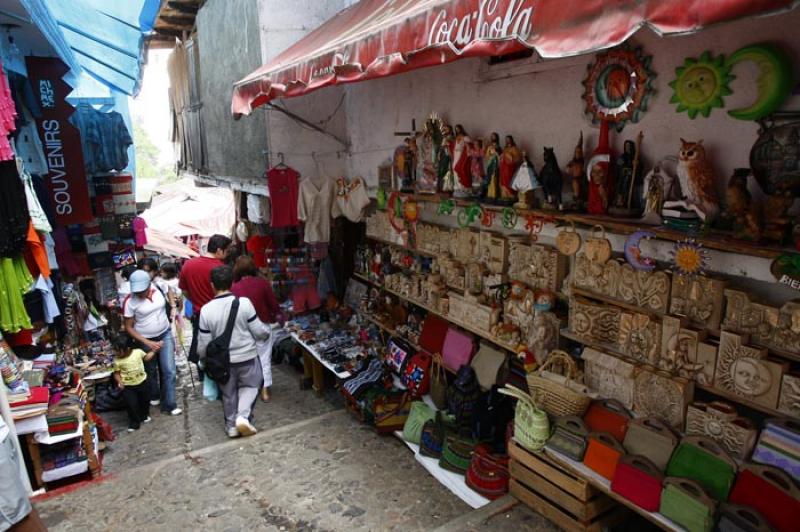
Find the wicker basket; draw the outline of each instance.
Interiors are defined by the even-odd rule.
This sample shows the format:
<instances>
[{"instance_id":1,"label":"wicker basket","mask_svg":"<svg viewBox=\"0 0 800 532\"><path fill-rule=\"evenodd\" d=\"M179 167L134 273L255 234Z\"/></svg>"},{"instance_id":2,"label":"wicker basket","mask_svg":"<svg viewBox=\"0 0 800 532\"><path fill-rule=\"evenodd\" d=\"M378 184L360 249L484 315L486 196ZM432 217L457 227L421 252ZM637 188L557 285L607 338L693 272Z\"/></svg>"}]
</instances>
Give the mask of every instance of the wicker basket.
<instances>
[{"instance_id":1,"label":"wicker basket","mask_svg":"<svg viewBox=\"0 0 800 532\"><path fill-rule=\"evenodd\" d=\"M549 414L555 416L565 416L572 415L581 417L587 409L591 401L588 391L582 383L577 382L578 370L576 363L566 352L554 349L544 363L537 371L526 375L530 391L539 406ZM563 374L550 369L562 368Z\"/></svg>"},{"instance_id":2,"label":"wicker basket","mask_svg":"<svg viewBox=\"0 0 800 532\"><path fill-rule=\"evenodd\" d=\"M535 452L541 450L550 436L550 427L547 415L544 411L538 408L531 395L511 385L507 385L497 391L501 393L518 399L515 409L514 426L514 440L527 449Z\"/></svg>"}]
</instances>

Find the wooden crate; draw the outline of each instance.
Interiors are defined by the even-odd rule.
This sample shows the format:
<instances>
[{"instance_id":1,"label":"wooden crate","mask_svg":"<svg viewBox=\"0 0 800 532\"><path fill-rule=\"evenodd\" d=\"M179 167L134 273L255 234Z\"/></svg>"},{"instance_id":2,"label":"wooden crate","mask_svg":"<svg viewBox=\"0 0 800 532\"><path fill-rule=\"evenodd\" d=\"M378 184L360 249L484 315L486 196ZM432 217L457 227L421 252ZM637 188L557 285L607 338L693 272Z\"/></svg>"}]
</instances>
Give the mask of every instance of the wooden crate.
<instances>
[{"instance_id":1,"label":"wooden crate","mask_svg":"<svg viewBox=\"0 0 800 532\"><path fill-rule=\"evenodd\" d=\"M585 480L574 475L541 453L532 453L512 441L509 443L510 465L510 493L537 512L565 530L572 531L599 531L618 523L626 518L628 510L592 486Z\"/></svg>"}]
</instances>

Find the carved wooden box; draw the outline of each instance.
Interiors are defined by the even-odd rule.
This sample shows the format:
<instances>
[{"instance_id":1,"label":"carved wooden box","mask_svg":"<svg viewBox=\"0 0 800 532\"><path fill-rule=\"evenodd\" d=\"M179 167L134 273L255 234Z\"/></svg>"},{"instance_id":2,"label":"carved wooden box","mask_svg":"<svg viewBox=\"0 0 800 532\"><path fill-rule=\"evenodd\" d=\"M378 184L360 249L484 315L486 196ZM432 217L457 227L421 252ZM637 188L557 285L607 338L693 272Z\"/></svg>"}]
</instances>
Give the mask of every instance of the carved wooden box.
<instances>
[{"instance_id":1,"label":"carved wooden box","mask_svg":"<svg viewBox=\"0 0 800 532\"><path fill-rule=\"evenodd\" d=\"M620 351L629 357L646 364L657 365L661 343L661 323L649 315L630 312L622 312L620 319L618 344Z\"/></svg>"},{"instance_id":2,"label":"carved wooden box","mask_svg":"<svg viewBox=\"0 0 800 532\"><path fill-rule=\"evenodd\" d=\"M751 343L781 351L789 352L793 354L800 354L800 303L794 302L788 302L779 308L752 301L746 292L732 289L725 289L726 305L725 316L722 326L723 330L749 335Z\"/></svg>"},{"instance_id":3,"label":"carved wooden box","mask_svg":"<svg viewBox=\"0 0 800 532\"><path fill-rule=\"evenodd\" d=\"M695 381L704 385L712 386L714 381L714 375L716 366L717 352L718 349L716 345L705 342L700 342L697 348L696 359L692 361L693 364L699 366L699 368L694 376Z\"/></svg>"},{"instance_id":4,"label":"carved wooden box","mask_svg":"<svg viewBox=\"0 0 800 532\"><path fill-rule=\"evenodd\" d=\"M634 411L642 417L658 417L680 431L684 425L687 405L692 401L694 389L694 382L680 377L674 377L664 371L657 371L651 368L642 368L635 377L634 392Z\"/></svg>"},{"instance_id":5,"label":"carved wooden box","mask_svg":"<svg viewBox=\"0 0 800 532\"><path fill-rule=\"evenodd\" d=\"M450 253L454 259L463 262L473 261L480 256L480 232L466 228L461 228L450 232Z\"/></svg>"},{"instance_id":6,"label":"carved wooden box","mask_svg":"<svg viewBox=\"0 0 800 532\"><path fill-rule=\"evenodd\" d=\"M440 253L449 251L449 230L432 224L418 223L416 233L416 245L418 250L428 253L436 255ZM445 248L440 247L443 241L447 244Z\"/></svg>"},{"instance_id":7,"label":"carved wooden box","mask_svg":"<svg viewBox=\"0 0 800 532\"><path fill-rule=\"evenodd\" d=\"M452 292L448 292L449 305L448 316L452 321L459 323L464 323L467 315L470 311L470 305L463 296L451 291Z\"/></svg>"},{"instance_id":8,"label":"carved wooden box","mask_svg":"<svg viewBox=\"0 0 800 532\"><path fill-rule=\"evenodd\" d=\"M692 330L684 327L685 319L665 315L662 320L662 336L661 353L656 365L659 369L667 371L672 374L692 379L703 367L697 363L698 344L707 337L705 331Z\"/></svg>"},{"instance_id":9,"label":"carved wooden box","mask_svg":"<svg viewBox=\"0 0 800 532\"><path fill-rule=\"evenodd\" d=\"M448 287L463 291L465 288L465 271L461 262L450 258L441 258L439 261L440 270L445 282Z\"/></svg>"},{"instance_id":10,"label":"carved wooden box","mask_svg":"<svg viewBox=\"0 0 800 532\"><path fill-rule=\"evenodd\" d=\"M781 387L778 410L796 418L800 418L800 374L796 373L788 373L783 376Z\"/></svg>"},{"instance_id":11,"label":"carved wooden box","mask_svg":"<svg viewBox=\"0 0 800 532\"><path fill-rule=\"evenodd\" d=\"M729 332L721 332L720 342L715 373L715 387L737 395L771 408L777 407L781 380L789 365L767 359L767 350L763 348L757 348L746 345L747 337Z\"/></svg>"},{"instance_id":12,"label":"carved wooden box","mask_svg":"<svg viewBox=\"0 0 800 532\"><path fill-rule=\"evenodd\" d=\"M718 402L708 404L702 403L693 403L688 406L685 432L687 436L702 436L710 438L716 441L728 452L735 457L742 460L747 459L755 443L758 432L752 421L738 415L735 408L728 403Z\"/></svg>"},{"instance_id":13,"label":"carved wooden box","mask_svg":"<svg viewBox=\"0 0 800 532\"><path fill-rule=\"evenodd\" d=\"M589 389L597 393L602 397L617 399L628 408L632 408L634 404L634 388L637 365L592 348L585 347L581 356L584 361L584 382Z\"/></svg>"},{"instance_id":14,"label":"carved wooden box","mask_svg":"<svg viewBox=\"0 0 800 532\"><path fill-rule=\"evenodd\" d=\"M619 338L619 325L622 312L619 307L595 303L583 298L574 297L570 299L568 327L571 332L590 342L596 342L617 345Z\"/></svg>"},{"instance_id":15,"label":"carved wooden box","mask_svg":"<svg viewBox=\"0 0 800 532\"><path fill-rule=\"evenodd\" d=\"M507 271L509 253L507 240L502 236L492 232L486 231L481 231L480 236L480 246L481 250L480 257L481 261L485 264L489 271L495 274L501 274Z\"/></svg>"},{"instance_id":16,"label":"carved wooden box","mask_svg":"<svg viewBox=\"0 0 800 532\"><path fill-rule=\"evenodd\" d=\"M659 313L667 313L670 291L670 277L666 272L660 271L648 272L634 269L628 264L615 260L611 260L603 264L590 261L582 252L576 257L572 281L573 287L606 297L612 300L617 300L647 310Z\"/></svg>"},{"instance_id":17,"label":"carved wooden box","mask_svg":"<svg viewBox=\"0 0 800 532\"><path fill-rule=\"evenodd\" d=\"M559 292L566 268L566 257L562 255L554 248L537 244L531 245L516 241L509 242L508 273L510 279L520 281L535 289L540 288L547 289L555 292Z\"/></svg>"},{"instance_id":18,"label":"carved wooden box","mask_svg":"<svg viewBox=\"0 0 800 532\"><path fill-rule=\"evenodd\" d=\"M728 282L704 276L691 277L676 275L672 279L672 285L670 307L670 313L686 317L692 326L711 331L718 331L722 317L724 298L724 291Z\"/></svg>"}]
</instances>

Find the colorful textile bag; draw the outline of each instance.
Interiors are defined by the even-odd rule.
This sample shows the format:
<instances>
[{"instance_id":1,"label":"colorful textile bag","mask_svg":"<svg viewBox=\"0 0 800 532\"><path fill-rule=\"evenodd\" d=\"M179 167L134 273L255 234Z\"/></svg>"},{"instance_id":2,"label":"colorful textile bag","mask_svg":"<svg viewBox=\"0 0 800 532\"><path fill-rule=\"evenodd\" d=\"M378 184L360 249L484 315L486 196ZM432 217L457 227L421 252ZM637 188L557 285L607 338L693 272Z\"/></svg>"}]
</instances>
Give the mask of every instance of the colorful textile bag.
<instances>
[{"instance_id":1,"label":"colorful textile bag","mask_svg":"<svg viewBox=\"0 0 800 532\"><path fill-rule=\"evenodd\" d=\"M769 532L773 530L765 518L756 509L747 506L728 503L724 503L720 506L719 519L716 530L718 532Z\"/></svg>"},{"instance_id":2,"label":"colorful textile bag","mask_svg":"<svg viewBox=\"0 0 800 532\"><path fill-rule=\"evenodd\" d=\"M546 413L537 407L533 399L530 395L515 387L509 385L499 389L500 393L519 399L515 407L514 426L514 440L527 449L534 452L542 449L550 436L549 420Z\"/></svg>"},{"instance_id":3,"label":"colorful textile bag","mask_svg":"<svg viewBox=\"0 0 800 532\"><path fill-rule=\"evenodd\" d=\"M446 372L441 355L442 354L436 353L432 357L429 388L431 398L437 409L442 410L446 408L447 392L448 385Z\"/></svg>"},{"instance_id":4,"label":"colorful textile bag","mask_svg":"<svg viewBox=\"0 0 800 532\"><path fill-rule=\"evenodd\" d=\"M480 387L484 390L488 390L497 383L499 374L506 361L506 356L504 352L497 349L485 342L481 342L480 347L470 364L475 371Z\"/></svg>"},{"instance_id":5,"label":"colorful textile bag","mask_svg":"<svg viewBox=\"0 0 800 532\"><path fill-rule=\"evenodd\" d=\"M423 401L412 401L409 414L403 429L403 436L405 440L412 443L419 444L423 428L426 422L435 419L436 412Z\"/></svg>"},{"instance_id":6,"label":"colorful textile bag","mask_svg":"<svg viewBox=\"0 0 800 532\"><path fill-rule=\"evenodd\" d=\"M795 481L800 482L800 423L792 420L774 418L766 421L765 427L762 431L752 457L754 462L775 466L787 472Z\"/></svg>"},{"instance_id":7,"label":"colorful textile bag","mask_svg":"<svg viewBox=\"0 0 800 532\"><path fill-rule=\"evenodd\" d=\"M432 358L428 353L423 352L419 352L414 354L406 360L405 366L401 375L401 381L413 397L420 397L428 393L430 378Z\"/></svg>"},{"instance_id":8,"label":"colorful textile bag","mask_svg":"<svg viewBox=\"0 0 800 532\"><path fill-rule=\"evenodd\" d=\"M473 440L459 436L454 434L446 435L442 450L442 454L439 463L442 468L462 475L466 473L470 465L474 449L477 443Z\"/></svg>"},{"instance_id":9,"label":"colorful textile bag","mask_svg":"<svg viewBox=\"0 0 800 532\"><path fill-rule=\"evenodd\" d=\"M686 436L681 441L674 453L666 469L667 476L688 478L696 481L713 497L717 500L726 501L736 475L736 464L727 452L712 440L697 436Z\"/></svg>"},{"instance_id":10,"label":"colorful textile bag","mask_svg":"<svg viewBox=\"0 0 800 532\"><path fill-rule=\"evenodd\" d=\"M593 432L606 432L613 436L619 443L623 443L632 414L626 409L622 403L614 399L605 399L592 402L584 416L584 420L589 430Z\"/></svg>"},{"instance_id":11,"label":"colorful textile bag","mask_svg":"<svg viewBox=\"0 0 800 532\"><path fill-rule=\"evenodd\" d=\"M433 314L429 313L424 320L419 339L419 346L430 354L442 353L443 346L449 325L447 321Z\"/></svg>"},{"instance_id":12,"label":"colorful textile bag","mask_svg":"<svg viewBox=\"0 0 800 532\"><path fill-rule=\"evenodd\" d=\"M664 487L661 498L659 513L688 530L688 532L709 532L713 529L716 503L703 489L699 484L689 479L668 477L664 481Z\"/></svg>"},{"instance_id":13,"label":"colorful textile bag","mask_svg":"<svg viewBox=\"0 0 800 532\"><path fill-rule=\"evenodd\" d=\"M594 471L610 481L613 480L617 465L620 458L626 453L622 446L613 436L608 433L602 432L590 432L587 439L587 447L584 459L585 465Z\"/></svg>"},{"instance_id":14,"label":"colorful textile bag","mask_svg":"<svg viewBox=\"0 0 800 532\"><path fill-rule=\"evenodd\" d=\"M447 410L450 415L454 416L456 425L459 433L468 434L471 432L472 421L476 405L480 397L481 393L473 368L467 365L463 365L459 371L453 383L449 387L447 391Z\"/></svg>"},{"instance_id":15,"label":"colorful textile bag","mask_svg":"<svg viewBox=\"0 0 800 532\"><path fill-rule=\"evenodd\" d=\"M437 459L441 457L447 426L445 419L440 411L436 411L434 420L430 420L425 423L422 430L420 438L420 454Z\"/></svg>"},{"instance_id":16,"label":"colorful textile bag","mask_svg":"<svg viewBox=\"0 0 800 532\"><path fill-rule=\"evenodd\" d=\"M481 495L489 499L494 500L506 494L509 488L509 457L505 455L493 454L488 446L480 444L475 447L469 467L466 474L466 484L472 489Z\"/></svg>"},{"instance_id":17,"label":"colorful textile bag","mask_svg":"<svg viewBox=\"0 0 800 532\"><path fill-rule=\"evenodd\" d=\"M475 344L472 336L467 333L451 327L448 329L442 349L442 353L444 366L454 372L458 372L462 365L469 365L475 350Z\"/></svg>"},{"instance_id":18,"label":"colorful textile bag","mask_svg":"<svg viewBox=\"0 0 800 532\"><path fill-rule=\"evenodd\" d=\"M565 455L574 460L581 462L584 458L587 444L586 440L589 432L584 422L580 417L574 416L566 416L555 419L555 428L552 436L547 442L547 447Z\"/></svg>"},{"instance_id":19,"label":"colorful textile bag","mask_svg":"<svg viewBox=\"0 0 800 532\"><path fill-rule=\"evenodd\" d=\"M665 470L675 448L679 442L679 438L666 423L657 418L651 418L633 419L628 426L623 445L628 453L645 457L653 463L661 473Z\"/></svg>"},{"instance_id":20,"label":"colorful textile bag","mask_svg":"<svg viewBox=\"0 0 800 532\"><path fill-rule=\"evenodd\" d=\"M654 512L659 510L662 490L663 476L656 465L646 457L637 455L625 455L620 458L611 485L611 490L647 511Z\"/></svg>"},{"instance_id":21,"label":"colorful textile bag","mask_svg":"<svg viewBox=\"0 0 800 532\"><path fill-rule=\"evenodd\" d=\"M380 388L374 388L365 393L363 412L364 421L373 426L379 434L389 434L403 429L410 412L410 403L408 394L401 390L387 390Z\"/></svg>"},{"instance_id":22,"label":"colorful textile bag","mask_svg":"<svg viewBox=\"0 0 800 532\"><path fill-rule=\"evenodd\" d=\"M414 349L404 340L399 338L392 338L388 341L387 348L387 353L386 360L388 365L395 374L402 375L405 368L406 362L414 353Z\"/></svg>"},{"instance_id":23,"label":"colorful textile bag","mask_svg":"<svg viewBox=\"0 0 800 532\"><path fill-rule=\"evenodd\" d=\"M800 490L785 472L775 467L755 464L746 464L739 473L730 496L730 502L749 506L760 512L773 528L779 532L797 531L800 526Z\"/></svg>"}]
</instances>

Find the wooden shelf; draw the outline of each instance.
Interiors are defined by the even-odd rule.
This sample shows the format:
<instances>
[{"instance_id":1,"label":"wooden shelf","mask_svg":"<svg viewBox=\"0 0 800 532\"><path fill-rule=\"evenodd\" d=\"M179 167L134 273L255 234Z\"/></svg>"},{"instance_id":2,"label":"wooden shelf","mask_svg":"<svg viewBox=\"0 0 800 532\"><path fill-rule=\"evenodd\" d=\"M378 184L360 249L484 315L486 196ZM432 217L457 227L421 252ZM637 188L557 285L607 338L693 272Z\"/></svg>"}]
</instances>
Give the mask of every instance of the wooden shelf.
<instances>
[{"instance_id":1,"label":"wooden shelf","mask_svg":"<svg viewBox=\"0 0 800 532\"><path fill-rule=\"evenodd\" d=\"M788 413L777 410L752 401L746 398L733 393L718 389L714 387L697 383L695 383L696 388L712 394L740 404L749 408L777 417L797 419L792 416Z\"/></svg>"},{"instance_id":2,"label":"wooden shelf","mask_svg":"<svg viewBox=\"0 0 800 532\"><path fill-rule=\"evenodd\" d=\"M721 251L771 259L784 253L794 251L793 248L734 239L730 234L720 231L712 230L704 234L693 234L664 227L642 224L636 219L619 218L607 215L602 216L578 213L567 213L543 209L516 209L520 218L530 215L553 218L557 222L571 222L581 226L591 227L600 223L608 232L628 235L645 228L655 234L657 238L675 242L689 238L693 238L706 248ZM429 195L411 194L412 198L419 202L438 204L443 199L451 199L438 195ZM457 206L462 207L473 205L476 201L454 199ZM481 204L484 209L496 211L502 211L506 206L487 205Z\"/></svg>"}]
</instances>

